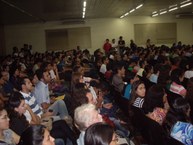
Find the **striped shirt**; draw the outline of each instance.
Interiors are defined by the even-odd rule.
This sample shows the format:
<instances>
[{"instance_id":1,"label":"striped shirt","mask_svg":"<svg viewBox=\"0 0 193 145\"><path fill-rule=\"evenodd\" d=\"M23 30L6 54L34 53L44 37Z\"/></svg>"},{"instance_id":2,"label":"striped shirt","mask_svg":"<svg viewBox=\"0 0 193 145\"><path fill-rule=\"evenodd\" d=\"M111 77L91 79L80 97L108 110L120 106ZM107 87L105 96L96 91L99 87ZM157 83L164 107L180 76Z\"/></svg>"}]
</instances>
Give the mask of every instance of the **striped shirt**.
<instances>
[{"instance_id":1,"label":"striped shirt","mask_svg":"<svg viewBox=\"0 0 193 145\"><path fill-rule=\"evenodd\" d=\"M186 90L183 86L178 84L174 82L170 85L170 91L174 93L178 94L182 96L185 96L186 92Z\"/></svg>"},{"instance_id":2,"label":"striped shirt","mask_svg":"<svg viewBox=\"0 0 193 145\"><path fill-rule=\"evenodd\" d=\"M41 116L43 113L42 109L37 102L37 101L33 94L31 93L27 94L23 92L20 91L20 92L23 96L25 100L25 103L29 105L33 112L41 118Z\"/></svg>"},{"instance_id":3,"label":"striped shirt","mask_svg":"<svg viewBox=\"0 0 193 145\"><path fill-rule=\"evenodd\" d=\"M137 97L134 102L133 105L134 106L140 108L142 108L144 102L144 98L138 97Z\"/></svg>"}]
</instances>

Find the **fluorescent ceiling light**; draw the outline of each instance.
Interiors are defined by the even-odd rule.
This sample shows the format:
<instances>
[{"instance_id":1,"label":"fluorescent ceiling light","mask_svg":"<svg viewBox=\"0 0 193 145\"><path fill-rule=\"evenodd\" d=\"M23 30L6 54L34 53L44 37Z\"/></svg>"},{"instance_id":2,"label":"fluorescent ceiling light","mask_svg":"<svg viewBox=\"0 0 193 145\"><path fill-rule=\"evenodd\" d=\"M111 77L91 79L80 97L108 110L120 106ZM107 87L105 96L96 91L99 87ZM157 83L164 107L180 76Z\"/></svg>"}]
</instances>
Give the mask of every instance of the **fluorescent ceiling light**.
<instances>
[{"instance_id":1,"label":"fluorescent ceiling light","mask_svg":"<svg viewBox=\"0 0 193 145\"><path fill-rule=\"evenodd\" d=\"M174 7L174 8L169 9L169 12L173 11L178 9L178 7Z\"/></svg>"},{"instance_id":2,"label":"fluorescent ceiling light","mask_svg":"<svg viewBox=\"0 0 193 145\"><path fill-rule=\"evenodd\" d=\"M163 11L159 13L161 14L160 15L167 13L167 11Z\"/></svg>"},{"instance_id":3,"label":"fluorescent ceiling light","mask_svg":"<svg viewBox=\"0 0 193 145\"><path fill-rule=\"evenodd\" d=\"M83 12L87 11L86 10L85 6L83 9Z\"/></svg>"},{"instance_id":4,"label":"fluorescent ceiling light","mask_svg":"<svg viewBox=\"0 0 193 145\"><path fill-rule=\"evenodd\" d=\"M133 9L129 11L131 13L135 11L135 9Z\"/></svg>"},{"instance_id":5,"label":"fluorescent ceiling light","mask_svg":"<svg viewBox=\"0 0 193 145\"><path fill-rule=\"evenodd\" d=\"M158 11L161 11L159 12L166 11L166 9L162 9Z\"/></svg>"},{"instance_id":6,"label":"fluorescent ceiling light","mask_svg":"<svg viewBox=\"0 0 193 145\"><path fill-rule=\"evenodd\" d=\"M141 4L137 6L136 9L138 9L144 5L142 4Z\"/></svg>"},{"instance_id":7,"label":"fluorescent ceiling light","mask_svg":"<svg viewBox=\"0 0 193 145\"><path fill-rule=\"evenodd\" d=\"M192 2L191 2L184 4L179 7L182 8L188 6L192 4Z\"/></svg>"},{"instance_id":8,"label":"fluorescent ceiling light","mask_svg":"<svg viewBox=\"0 0 193 145\"><path fill-rule=\"evenodd\" d=\"M158 16L158 12L157 14L152 15L152 17Z\"/></svg>"},{"instance_id":9,"label":"fluorescent ceiling light","mask_svg":"<svg viewBox=\"0 0 193 145\"><path fill-rule=\"evenodd\" d=\"M170 6L168 7L170 8L177 7L177 4L175 4Z\"/></svg>"},{"instance_id":10,"label":"fluorescent ceiling light","mask_svg":"<svg viewBox=\"0 0 193 145\"><path fill-rule=\"evenodd\" d=\"M126 16L130 13L128 12L123 15Z\"/></svg>"},{"instance_id":11,"label":"fluorescent ceiling light","mask_svg":"<svg viewBox=\"0 0 193 145\"><path fill-rule=\"evenodd\" d=\"M124 15L123 15L119 18L124 18Z\"/></svg>"},{"instance_id":12,"label":"fluorescent ceiling light","mask_svg":"<svg viewBox=\"0 0 193 145\"><path fill-rule=\"evenodd\" d=\"M186 0L180 3L181 4L182 4L192 1L190 0Z\"/></svg>"},{"instance_id":13,"label":"fluorescent ceiling light","mask_svg":"<svg viewBox=\"0 0 193 145\"><path fill-rule=\"evenodd\" d=\"M156 14L157 12L158 11L154 11L153 13L152 11L152 14Z\"/></svg>"},{"instance_id":14,"label":"fluorescent ceiling light","mask_svg":"<svg viewBox=\"0 0 193 145\"><path fill-rule=\"evenodd\" d=\"M86 1L84 1L83 4L84 7L86 7Z\"/></svg>"}]
</instances>

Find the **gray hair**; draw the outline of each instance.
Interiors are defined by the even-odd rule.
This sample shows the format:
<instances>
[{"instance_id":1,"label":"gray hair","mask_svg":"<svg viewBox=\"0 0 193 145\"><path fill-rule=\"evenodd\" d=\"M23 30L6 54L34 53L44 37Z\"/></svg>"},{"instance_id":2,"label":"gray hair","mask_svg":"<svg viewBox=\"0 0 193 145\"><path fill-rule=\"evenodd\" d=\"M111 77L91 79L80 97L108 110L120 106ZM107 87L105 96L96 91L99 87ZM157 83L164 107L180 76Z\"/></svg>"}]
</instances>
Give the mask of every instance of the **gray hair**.
<instances>
[{"instance_id":1,"label":"gray hair","mask_svg":"<svg viewBox=\"0 0 193 145\"><path fill-rule=\"evenodd\" d=\"M84 104L80 106L75 109L74 118L75 123L76 125L79 129L79 130L83 131L87 129L86 128L90 126L90 124L92 121L92 115L93 111L96 111L96 109L95 105L91 104Z\"/></svg>"}]
</instances>

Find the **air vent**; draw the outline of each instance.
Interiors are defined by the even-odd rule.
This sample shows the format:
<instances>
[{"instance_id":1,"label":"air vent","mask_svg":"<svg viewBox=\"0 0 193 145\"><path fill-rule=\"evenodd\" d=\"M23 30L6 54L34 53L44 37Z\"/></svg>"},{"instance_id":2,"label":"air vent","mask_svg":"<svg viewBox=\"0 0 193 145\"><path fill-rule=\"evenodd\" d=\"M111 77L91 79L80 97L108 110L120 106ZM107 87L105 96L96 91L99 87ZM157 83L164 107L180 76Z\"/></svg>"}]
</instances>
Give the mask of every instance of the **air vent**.
<instances>
[{"instance_id":1,"label":"air vent","mask_svg":"<svg viewBox=\"0 0 193 145\"><path fill-rule=\"evenodd\" d=\"M62 20L62 24L64 25L68 25L79 24L85 24L85 20L83 19L68 19L66 20Z\"/></svg>"},{"instance_id":2,"label":"air vent","mask_svg":"<svg viewBox=\"0 0 193 145\"><path fill-rule=\"evenodd\" d=\"M176 17L178 19L186 19L193 18L193 13L184 13L182 14L177 14Z\"/></svg>"}]
</instances>

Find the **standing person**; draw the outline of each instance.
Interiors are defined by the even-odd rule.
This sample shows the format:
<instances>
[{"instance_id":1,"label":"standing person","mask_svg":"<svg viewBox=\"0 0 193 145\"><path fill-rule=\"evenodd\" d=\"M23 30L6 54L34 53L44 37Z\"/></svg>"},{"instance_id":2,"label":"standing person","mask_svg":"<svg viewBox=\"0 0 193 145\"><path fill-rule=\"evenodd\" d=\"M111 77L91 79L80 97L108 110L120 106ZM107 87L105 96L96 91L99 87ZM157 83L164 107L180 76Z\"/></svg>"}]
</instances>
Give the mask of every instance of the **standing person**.
<instances>
[{"instance_id":1,"label":"standing person","mask_svg":"<svg viewBox=\"0 0 193 145\"><path fill-rule=\"evenodd\" d=\"M122 36L120 36L119 39L118 43L120 54L121 56L123 54L125 47L125 41L124 41Z\"/></svg>"},{"instance_id":2,"label":"standing person","mask_svg":"<svg viewBox=\"0 0 193 145\"><path fill-rule=\"evenodd\" d=\"M146 48L151 48L151 40L149 39L147 39L146 44Z\"/></svg>"},{"instance_id":3,"label":"standing person","mask_svg":"<svg viewBox=\"0 0 193 145\"><path fill-rule=\"evenodd\" d=\"M131 38L130 43L130 47L134 52L137 48L137 46Z\"/></svg>"},{"instance_id":4,"label":"standing person","mask_svg":"<svg viewBox=\"0 0 193 145\"><path fill-rule=\"evenodd\" d=\"M104 45L103 46L104 52L105 50L105 55L107 56L109 54L110 50L112 47L111 43L109 43L109 39L106 39L106 41Z\"/></svg>"},{"instance_id":5,"label":"standing person","mask_svg":"<svg viewBox=\"0 0 193 145\"><path fill-rule=\"evenodd\" d=\"M112 42L113 43L111 43L113 51L117 51L118 44L117 43L113 37Z\"/></svg>"}]
</instances>

